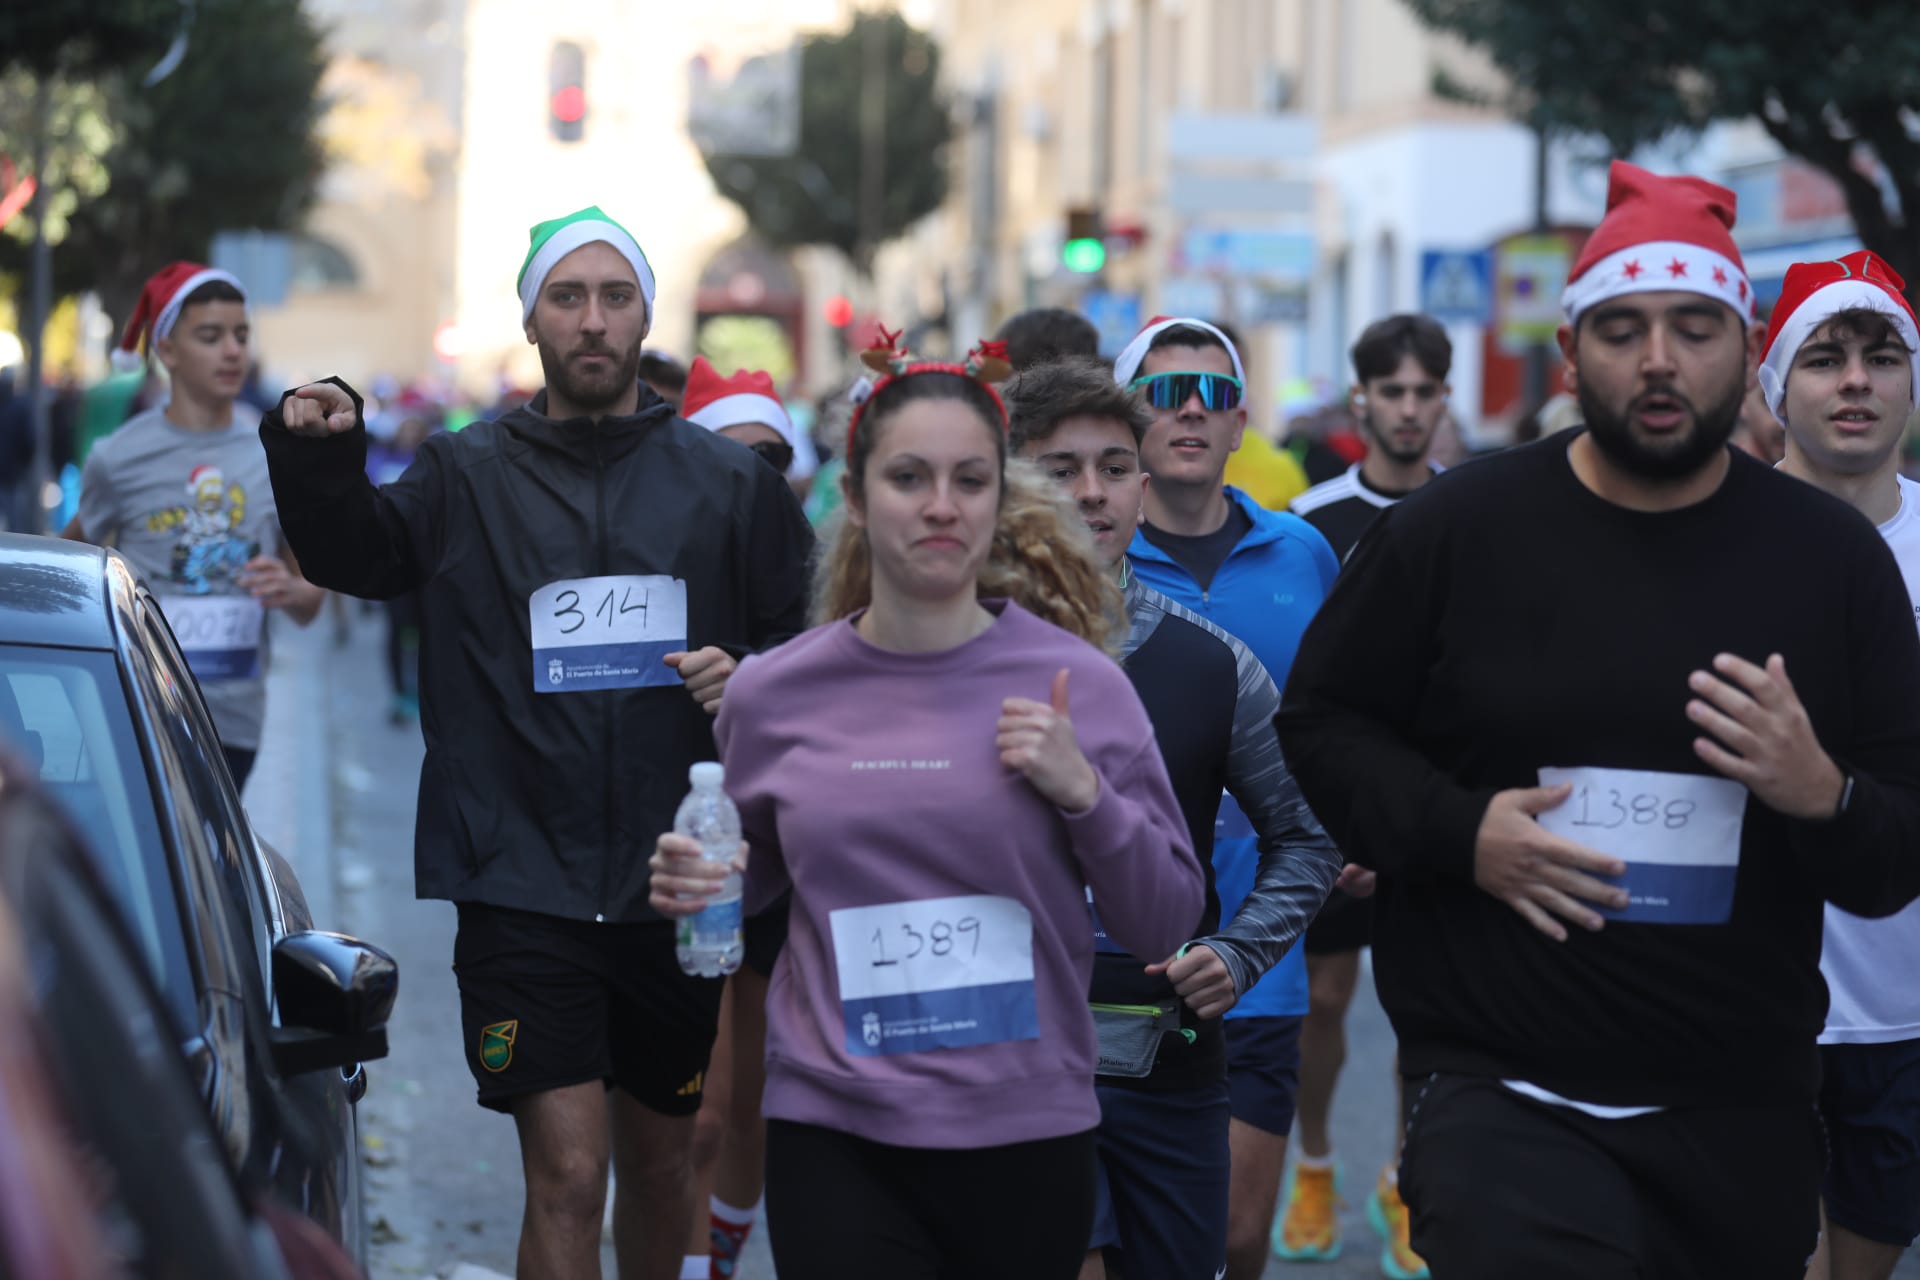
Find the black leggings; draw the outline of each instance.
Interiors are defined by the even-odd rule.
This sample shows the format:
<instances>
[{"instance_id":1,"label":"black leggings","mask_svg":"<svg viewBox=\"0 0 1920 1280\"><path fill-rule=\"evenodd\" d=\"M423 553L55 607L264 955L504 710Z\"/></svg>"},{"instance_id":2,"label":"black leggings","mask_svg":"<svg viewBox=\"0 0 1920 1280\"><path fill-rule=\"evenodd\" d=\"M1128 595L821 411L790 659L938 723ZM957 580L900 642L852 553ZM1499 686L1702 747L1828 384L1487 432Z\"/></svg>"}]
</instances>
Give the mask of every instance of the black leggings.
<instances>
[{"instance_id":1,"label":"black leggings","mask_svg":"<svg viewBox=\"0 0 1920 1280\"><path fill-rule=\"evenodd\" d=\"M771 1249L780 1280L845 1280L848 1276L903 1280L1074 1280L1088 1247L1094 1207L1095 1143L1093 1132L992 1148L931 1150L889 1146L818 1126L772 1119L767 1123L766 1197Z\"/></svg>"}]
</instances>

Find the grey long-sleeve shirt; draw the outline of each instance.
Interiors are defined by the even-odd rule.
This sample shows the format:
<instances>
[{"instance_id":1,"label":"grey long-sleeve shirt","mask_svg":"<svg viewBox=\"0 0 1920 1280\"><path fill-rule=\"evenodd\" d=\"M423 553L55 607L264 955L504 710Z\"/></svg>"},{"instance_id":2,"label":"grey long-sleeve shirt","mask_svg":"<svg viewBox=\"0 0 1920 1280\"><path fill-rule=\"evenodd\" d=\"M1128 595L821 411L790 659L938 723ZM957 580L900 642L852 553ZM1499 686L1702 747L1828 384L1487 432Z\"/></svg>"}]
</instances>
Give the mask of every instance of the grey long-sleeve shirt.
<instances>
[{"instance_id":1,"label":"grey long-sleeve shirt","mask_svg":"<svg viewBox=\"0 0 1920 1280\"><path fill-rule=\"evenodd\" d=\"M1128 583L1124 598L1131 628L1120 657L1124 661L1146 644L1169 616L1215 635L1231 649L1239 676L1224 787L1245 813L1257 836L1259 855L1253 888L1223 928L1199 939L1223 958L1241 995L1278 963L1304 932L1332 889L1344 860L1309 808L1282 755L1273 720L1280 707L1280 693L1265 667L1239 639L1135 578ZM1154 674L1130 671L1137 682Z\"/></svg>"}]
</instances>

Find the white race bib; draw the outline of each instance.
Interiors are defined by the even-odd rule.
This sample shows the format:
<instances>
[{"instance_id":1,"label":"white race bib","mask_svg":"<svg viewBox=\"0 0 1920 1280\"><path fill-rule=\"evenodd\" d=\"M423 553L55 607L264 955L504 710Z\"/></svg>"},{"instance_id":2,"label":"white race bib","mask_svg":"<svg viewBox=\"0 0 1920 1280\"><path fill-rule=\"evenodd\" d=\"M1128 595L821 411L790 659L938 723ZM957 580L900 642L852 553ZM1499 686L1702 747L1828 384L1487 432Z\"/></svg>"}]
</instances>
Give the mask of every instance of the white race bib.
<instances>
[{"instance_id":1,"label":"white race bib","mask_svg":"<svg viewBox=\"0 0 1920 1280\"><path fill-rule=\"evenodd\" d=\"M546 693L678 685L680 676L662 661L667 654L685 650L687 642L687 594L685 582L663 575L630 575L561 580L534 591L529 601L534 690Z\"/></svg>"},{"instance_id":2,"label":"white race bib","mask_svg":"<svg viewBox=\"0 0 1920 1280\"><path fill-rule=\"evenodd\" d=\"M1039 1038L1032 951L1032 918L1026 907L1011 899L989 895L972 895L834 910L830 915L848 1053L858 1056L876 1056Z\"/></svg>"},{"instance_id":3,"label":"white race bib","mask_svg":"<svg viewBox=\"0 0 1920 1280\"><path fill-rule=\"evenodd\" d=\"M260 675L259 647L264 615L264 607L250 596L210 596L170 595L157 597L192 673L198 681L256 678Z\"/></svg>"},{"instance_id":4,"label":"white race bib","mask_svg":"<svg viewBox=\"0 0 1920 1280\"><path fill-rule=\"evenodd\" d=\"M1733 780L1690 774L1583 767L1539 769L1540 785L1572 784L1573 792L1561 806L1537 815L1541 827L1596 851L1620 858L1628 865L1624 876L1614 881L1629 890L1630 904L1621 910L1595 906L1601 915L1620 920L1670 924L1724 924L1731 915L1748 790Z\"/></svg>"}]
</instances>

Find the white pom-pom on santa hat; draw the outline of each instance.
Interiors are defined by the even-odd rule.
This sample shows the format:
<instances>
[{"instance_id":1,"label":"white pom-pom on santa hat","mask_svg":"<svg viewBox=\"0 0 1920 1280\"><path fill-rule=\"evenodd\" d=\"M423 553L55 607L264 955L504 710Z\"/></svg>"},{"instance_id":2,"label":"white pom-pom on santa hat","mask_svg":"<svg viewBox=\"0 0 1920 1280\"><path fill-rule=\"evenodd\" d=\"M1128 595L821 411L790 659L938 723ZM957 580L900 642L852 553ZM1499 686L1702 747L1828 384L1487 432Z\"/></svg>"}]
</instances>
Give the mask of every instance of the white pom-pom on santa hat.
<instances>
[{"instance_id":1,"label":"white pom-pom on santa hat","mask_svg":"<svg viewBox=\"0 0 1920 1280\"><path fill-rule=\"evenodd\" d=\"M245 298L245 289L231 273L188 261L176 261L158 271L147 280L123 331L120 341L110 357L113 368L122 371L135 371L145 366L140 347L144 338L149 348L154 340L168 336L177 322L187 297L203 285L215 281L227 283Z\"/></svg>"},{"instance_id":2,"label":"white pom-pom on santa hat","mask_svg":"<svg viewBox=\"0 0 1920 1280\"><path fill-rule=\"evenodd\" d=\"M790 445L795 444L796 432L768 373L744 370L724 379L704 357L696 357L690 367L681 410L682 417L715 432L725 427L753 423L762 424L774 430Z\"/></svg>"},{"instance_id":3,"label":"white pom-pom on santa hat","mask_svg":"<svg viewBox=\"0 0 1920 1280\"><path fill-rule=\"evenodd\" d=\"M1607 212L1574 261L1561 301L1569 323L1577 325L1580 315L1602 301L1636 292L1681 291L1701 294L1727 304L1745 323L1755 315L1752 289L1732 233L1737 201L1732 191L1695 176L1660 176L1617 159L1610 168Z\"/></svg>"},{"instance_id":4,"label":"white pom-pom on santa hat","mask_svg":"<svg viewBox=\"0 0 1920 1280\"><path fill-rule=\"evenodd\" d=\"M1225 333L1213 324L1196 318L1156 316L1124 348L1115 364L1115 379L1120 386L1127 386L1133 382L1154 340L1165 331L1177 328L1192 328L1208 333L1219 340L1229 354L1235 374L1244 386L1246 380L1243 366L1235 344Z\"/></svg>"}]
</instances>

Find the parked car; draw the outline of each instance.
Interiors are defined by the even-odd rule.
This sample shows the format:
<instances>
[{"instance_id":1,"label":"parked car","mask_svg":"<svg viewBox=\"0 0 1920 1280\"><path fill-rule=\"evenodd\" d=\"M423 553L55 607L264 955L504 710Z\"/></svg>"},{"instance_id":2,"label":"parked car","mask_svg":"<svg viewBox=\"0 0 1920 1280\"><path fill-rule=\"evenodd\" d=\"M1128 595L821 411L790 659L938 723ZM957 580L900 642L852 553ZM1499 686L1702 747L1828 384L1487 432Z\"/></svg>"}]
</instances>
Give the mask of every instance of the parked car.
<instances>
[{"instance_id":1,"label":"parked car","mask_svg":"<svg viewBox=\"0 0 1920 1280\"><path fill-rule=\"evenodd\" d=\"M310 1220L284 1208L279 1190L240 1177L196 1092L169 1025L170 1014L94 864L71 825L14 758L0 759L0 1265L0 1274L44 1280L103 1280L107 1277L194 1277L198 1280L350 1280L359 1272L342 1247ZM391 975L363 974L355 985L311 984L288 969L304 958L289 951L275 954L297 1022L350 1021L350 1002L391 1000Z\"/></svg>"},{"instance_id":2,"label":"parked car","mask_svg":"<svg viewBox=\"0 0 1920 1280\"><path fill-rule=\"evenodd\" d=\"M226 767L210 716L156 599L115 551L55 539L0 534L0 742L12 743L49 797L77 826L166 1008L166 1027L242 1181L276 1188L282 1201L312 1219L356 1258L365 1258L355 1106L365 1089L364 1062L386 1055L386 1021L397 985L397 969L388 955L355 939L316 933L292 867L254 836ZM343 982L350 1001L316 991Z\"/></svg>"}]
</instances>

